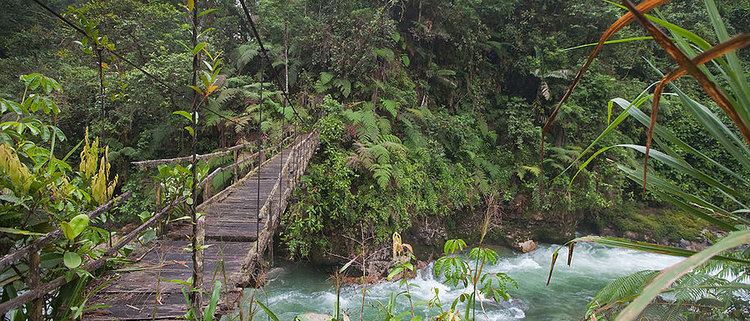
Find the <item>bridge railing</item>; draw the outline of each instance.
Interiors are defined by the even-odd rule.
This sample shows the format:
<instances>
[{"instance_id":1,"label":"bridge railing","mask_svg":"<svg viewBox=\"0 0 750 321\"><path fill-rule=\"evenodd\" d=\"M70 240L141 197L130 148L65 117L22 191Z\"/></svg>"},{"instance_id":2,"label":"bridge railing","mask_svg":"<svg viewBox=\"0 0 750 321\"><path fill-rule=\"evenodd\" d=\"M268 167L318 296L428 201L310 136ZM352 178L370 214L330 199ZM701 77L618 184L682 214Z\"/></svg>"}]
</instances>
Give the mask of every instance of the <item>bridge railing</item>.
<instances>
[{"instance_id":1,"label":"bridge railing","mask_svg":"<svg viewBox=\"0 0 750 321\"><path fill-rule=\"evenodd\" d=\"M281 213L285 209L289 194L294 190L319 143L320 135L316 128L305 135L289 148L289 155L282 159L280 173L269 194L270 199L258 211L260 217L267 217L268 221L262 230L257 231L256 248L248 252L243 262L241 278L237 286L241 287L256 286L260 285L258 277L261 272L263 255L268 250L273 248L271 244L276 229L279 225ZM272 198L277 198L277 202Z\"/></svg>"},{"instance_id":2,"label":"bridge railing","mask_svg":"<svg viewBox=\"0 0 750 321\"><path fill-rule=\"evenodd\" d=\"M262 139L256 142L244 143L228 148L206 154L195 155L200 166L206 166L207 170L204 175L206 182L200 189L195 201L199 204L204 203L228 187L236 183L250 172L254 171L267 161L268 155L274 155L287 146L298 136L296 128L290 126L269 139ZM161 208L172 199L180 195L166 195L175 192L163 182L158 181L166 177L159 177L159 168L165 166L172 166L189 164L192 160L192 156L131 162L141 179L136 187L143 197L153 198L155 208ZM182 188L188 188L187 182L183 182Z\"/></svg>"},{"instance_id":3,"label":"bridge railing","mask_svg":"<svg viewBox=\"0 0 750 321\"><path fill-rule=\"evenodd\" d=\"M0 271L5 271L12 267L18 278L28 279L28 289L11 299L0 303L0 316L4 316L11 310L22 309L26 306L26 311L36 309L41 310L45 308L45 298L56 290L74 279L62 274L42 283L43 276L50 275L40 263L40 253L42 249L61 238L63 234L61 227L57 229L17 249L12 250L0 259ZM299 135L293 130L285 130L277 141L264 144L265 148L252 148L258 144L243 144L215 152L199 156L200 160L207 162L215 158L231 155L233 160L230 164L216 167L198 183L197 188L202 191L204 202L215 197L214 191L223 190L224 184L213 184L222 175L230 175L232 184L250 172L260 168L266 161L266 155L272 155L294 143L298 143L303 135ZM105 248L99 255L82 264L78 269L91 273L104 267L108 261L120 255L120 250L134 241L147 230L155 227L165 221L171 211L185 203L188 195L180 195L163 206L159 206L152 216ZM133 192L127 191L86 214L92 220L120 206L132 196ZM192 157L180 157L171 159L137 162L133 164L142 168L152 168L160 165L173 164L189 161ZM25 267L20 270L16 267L26 258Z\"/></svg>"}]
</instances>

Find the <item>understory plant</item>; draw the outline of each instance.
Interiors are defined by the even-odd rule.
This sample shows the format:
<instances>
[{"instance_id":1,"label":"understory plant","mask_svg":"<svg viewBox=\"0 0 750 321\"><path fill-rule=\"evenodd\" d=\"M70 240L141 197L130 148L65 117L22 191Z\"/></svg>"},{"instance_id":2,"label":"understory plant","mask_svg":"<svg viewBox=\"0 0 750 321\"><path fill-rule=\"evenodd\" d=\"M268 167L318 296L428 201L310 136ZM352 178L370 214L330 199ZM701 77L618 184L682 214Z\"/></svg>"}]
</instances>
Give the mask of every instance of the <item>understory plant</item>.
<instances>
[{"instance_id":1,"label":"understory plant","mask_svg":"<svg viewBox=\"0 0 750 321\"><path fill-rule=\"evenodd\" d=\"M519 285L505 273L499 272L487 272L486 267L497 263L499 257L496 251L484 245L484 239L489 228L491 215L486 215L482 225L479 243L466 253L467 243L461 239L451 239L446 241L443 248L443 256L434 262L433 271L434 275L447 285L455 288L462 287L467 291L460 293L446 308L441 301L439 289L434 288L435 297L427 302L427 307L431 309L436 308L439 312L434 316L428 316L425 320L454 321L470 321L482 319L476 315L478 311L488 318L483 301L490 300L497 302L510 301L509 291ZM401 320L411 313L411 320L422 320L421 316L415 314L413 302L411 296L409 279L415 276L416 271L411 261L414 257L409 245L404 252L404 243L394 241L394 256L398 252L403 259L396 262L389 274L388 278L401 277L400 285L405 288L403 292L392 294L387 305L382 308L386 315L386 321L392 321ZM408 299L411 311L396 313L393 308L399 296L403 296Z\"/></svg>"},{"instance_id":2,"label":"understory plant","mask_svg":"<svg viewBox=\"0 0 750 321\"><path fill-rule=\"evenodd\" d=\"M743 33L731 37L713 0L704 0L707 17L719 43L715 45L695 33L664 20L655 8L665 2L658 0L644 1L636 6L625 0L621 8L628 11L607 30L557 108L563 104L589 65L609 38L628 24L637 21L648 31L649 35L679 67L663 74L652 64L661 80L651 85L631 101L620 98L613 99L608 106L611 114L614 108L624 109L565 171L577 165L577 175L600 156L613 149L629 149L645 156L642 166L615 161L616 167L658 199L710 224L711 228L707 236L712 242L711 246L700 252L620 238L589 236L574 239L567 244L569 265L576 242L588 242L685 257L683 261L659 271L643 271L618 279L598 293L589 306L586 317L591 320L635 320L640 316L651 316L660 319L692 320L696 319L744 320L750 311L741 297L748 294L750 253L740 247L750 242L748 195L750 164L750 89L745 69L747 65L735 51L750 44L750 35ZM665 107L666 101L680 110L683 117L695 119L700 126L699 130L714 142L726 158L721 158L694 147L666 126L657 123L658 112ZM600 147L601 142L628 118L633 118L648 129L645 145L623 144ZM708 196L692 192L674 178L690 181L710 192ZM652 107L650 116L638 108L649 101ZM674 82L682 76L690 76L695 82ZM554 252L550 276L558 255L559 250ZM547 124L554 122L557 109ZM656 11L656 15L648 15L648 11Z\"/></svg>"},{"instance_id":3,"label":"understory plant","mask_svg":"<svg viewBox=\"0 0 750 321\"><path fill-rule=\"evenodd\" d=\"M85 260L99 258L105 250L98 246L108 242L111 236L109 232L93 224L102 222L107 216L89 217L86 213L106 203L112 197L117 180L116 176L112 178L109 171L108 148L99 145L99 139L89 140L87 129L83 140L61 158L55 148L61 142L66 140L65 134L52 123L59 111L55 97L63 87L53 79L37 73L20 76L24 86L24 91L19 100L0 98L0 117L4 120L0 125L0 233L0 241L6 249L19 248L32 242L58 228L62 231L62 237L29 256L37 256L42 268L38 273L39 280L48 280L63 276L74 282L67 283L41 307L38 302L29 303L25 308L12 311L8 314L11 320L23 320L29 318L31 313L42 313L36 317L46 316L56 319L76 318L86 309L83 294L86 282L91 275L80 267ZM30 259L12 263L0 273L3 303L33 288L29 276L31 265ZM80 148L78 169L73 168L71 157Z\"/></svg>"},{"instance_id":4,"label":"understory plant","mask_svg":"<svg viewBox=\"0 0 750 321\"><path fill-rule=\"evenodd\" d=\"M468 260L459 254L466 248L467 244L462 239L454 239L446 241L443 250L445 255L435 262L433 270L436 276L443 278L448 285L456 286L461 285L472 291L462 293L454 300L449 309L443 311L441 306L441 312L438 316L438 320L456 321L461 320L477 320L477 311L479 307L486 318L487 314L482 301L489 299L498 302L507 301L511 298L508 292L511 288L517 288L517 283L506 274L501 272L494 273L485 271L486 266L497 264L498 256L496 251L484 245L484 239L488 231L491 217L489 210L481 226L479 243L468 252ZM465 303L463 314L458 308L458 303ZM436 291L436 298L440 294Z\"/></svg>"}]
</instances>

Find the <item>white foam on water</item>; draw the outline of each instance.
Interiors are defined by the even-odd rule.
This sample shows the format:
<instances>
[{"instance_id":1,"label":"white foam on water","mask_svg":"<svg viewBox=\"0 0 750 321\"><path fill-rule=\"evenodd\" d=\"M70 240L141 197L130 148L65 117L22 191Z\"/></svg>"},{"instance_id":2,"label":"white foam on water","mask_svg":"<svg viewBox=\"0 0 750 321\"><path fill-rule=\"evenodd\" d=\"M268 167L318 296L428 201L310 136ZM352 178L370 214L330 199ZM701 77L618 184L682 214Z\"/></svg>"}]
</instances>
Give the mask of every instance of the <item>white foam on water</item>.
<instances>
[{"instance_id":1,"label":"white foam on water","mask_svg":"<svg viewBox=\"0 0 750 321\"><path fill-rule=\"evenodd\" d=\"M585 305L599 288L614 278L645 269L661 269L678 262L681 258L638 252L633 250L610 248L587 244L578 244L575 249L571 268L567 266L567 247L560 250L552 287L545 286L552 254L559 246L553 245L542 245L534 252L522 254L514 253L500 258L496 264L486 266L485 271L492 273L507 273L519 283L519 289L509 291L513 298L508 302L496 303L489 300L483 301L487 315L477 310L477 320L501 321L512 320L571 320L580 319L585 311ZM302 278L321 278L310 282L300 283L321 284L325 289L304 289L310 284L295 284L294 273L284 273L269 285L269 303L286 316L290 313L283 308L296 309L319 312L332 311L336 301L335 289L323 282L328 276L318 274L306 275ZM448 307L462 293L471 292L471 288L450 288L433 275L433 263L419 271L414 279L409 280L412 299L415 303L417 313L427 312L426 302L433 298L437 289L443 306ZM375 301L385 304L392 293L402 292L406 289L397 282L380 282L367 287L368 303L365 320L380 320L382 316ZM342 309L352 315L358 315L361 303L362 287L354 285L342 287L340 302ZM397 302L396 312L407 311L410 307L406 297L401 296ZM432 310L429 314L434 316L436 311Z\"/></svg>"}]
</instances>

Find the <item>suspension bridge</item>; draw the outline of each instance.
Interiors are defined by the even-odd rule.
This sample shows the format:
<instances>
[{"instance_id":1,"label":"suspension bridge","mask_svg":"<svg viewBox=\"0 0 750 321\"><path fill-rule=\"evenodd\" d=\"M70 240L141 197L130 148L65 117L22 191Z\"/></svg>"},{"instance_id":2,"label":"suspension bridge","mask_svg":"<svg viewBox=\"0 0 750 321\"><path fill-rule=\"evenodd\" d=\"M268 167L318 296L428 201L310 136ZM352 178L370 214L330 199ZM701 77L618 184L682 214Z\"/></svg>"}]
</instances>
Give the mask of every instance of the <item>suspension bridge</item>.
<instances>
[{"instance_id":1,"label":"suspension bridge","mask_svg":"<svg viewBox=\"0 0 750 321\"><path fill-rule=\"evenodd\" d=\"M209 303L208 297L218 289L219 299L214 317L236 313L242 318L243 288L261 285L263 281L264 258L273 251L273 240L289 198L303 174L319 143L319 133L315 129L302 134L289 134L283 129L280 142L250 154L247 150L250 143L203 155L196 154L196 136L193 140L191 156L170 159L135 162L136 166L153 167L158 165L191 162L194 169L198 162L234 154L234 163L217 168L194 186L190 205L186 194L159 206L152 216L131 230L122 232L107 244L100 245L98 256L88 258L77 270L85 273L104 273L84 290L84 303L77 308L87 308L81 316L82 320L184 320L190 308L205 308ZM67 295L58 290L78 278L70 275L44 277L50 271L40 261L40 253L62 237L63 231L59 228L16 248L0 259L0 272L12 267L28 286L26 290L0 304L0 316L8 317L8 312L24 310L30 321L45 320L49 297ZM97 40L80 27L39 0L32 0L40 7L96 45L100 70L100 95L102 110L106 114L101 52L105 52L142 73L168 91L180 97L184 93L171 83L154 75L107 46L99 47ZM130 198L133 193L127 191L86 214L92 221ZM261 54L266 64L271 65L271 60L244 1L240 1L245 16L261 49ZM148 230L157 230L157 239L134 250L123 264L122 249L135 244ZM233 120L199 103L193 96L192 121L196 123L199 109L217 116L229 122ZM220 191L214 191L213 179L231 172L232 184ZM190 208L190 220L170 220L171 215L177 207ZM285 103L304 124L285 88L281 93ZM193 47L197 46L197 7L191 13L193 20ZM192 86L196 85L197 57L194 53ZM275 68L269 68L275 82L282 84ZM19 263L27 267L24 273L16 270ZM119 269L109 270L104 268L113 263ZM260 98L262 102L263 81L261 76ZM187 298L198 298L200 302L188 302ZM256 146L264 145L261 138ZM194 291L203 294L193 296Z\"/></svg>"},{"instance_id":2,"label":"suspension bridge","mask_svg":"<svg viewBox=\"0 0 750 321\"><path fill-rule=\"evenodd\" d=\"M295 137L290 144L265 161L258 161L259 165L251 169L249 173L222 191L212 196L204 191L205 200L197 209L204 215L198 220L199 239L203 240L204 248L200 259L204 292L210 296L217 280L221 282L221 297L217 311L218 315L232 313L242 301L242 288L260 283L263 255L270 246L288 198L298 182L318 144L318 134L315 131ZM136 262L104 277L89 305L103 307L83 315L85 320L175 320L184 318L188 308L183 292L193 272L190 245L191 228L187 223L171 229L151 245L130 255ZM237 162L245 162L263 157L257 153Z\"/></svg>"}]
</instances>

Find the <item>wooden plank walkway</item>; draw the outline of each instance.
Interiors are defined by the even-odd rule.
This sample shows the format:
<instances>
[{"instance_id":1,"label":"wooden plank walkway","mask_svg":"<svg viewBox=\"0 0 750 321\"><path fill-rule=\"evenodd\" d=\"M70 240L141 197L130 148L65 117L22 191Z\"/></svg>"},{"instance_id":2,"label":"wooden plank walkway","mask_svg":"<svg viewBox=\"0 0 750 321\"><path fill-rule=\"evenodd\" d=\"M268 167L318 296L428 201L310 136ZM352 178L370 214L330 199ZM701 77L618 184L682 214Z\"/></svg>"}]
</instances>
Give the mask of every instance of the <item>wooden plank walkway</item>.
<instances>
[{"instance_id":1,"label":"wooden plank walkway","mask_svg":"<svg viewBox=\"0 0 750 321\"><path fill-rule=\"evenodd\" d=\"M202 203L198 208L199 212L205 213L205 243L208 247L203 252L204 305L208 301L215 279L223 282L219 314L227 314L237 307L241 300L242 286L250 284L257 275L263 255L279 224L280 217L286 207L287 199L304 171L318 144L318 132L313 132L298 139L280 155L274 156L231 186ZM192 262L189 243L190 227L185 225L175 228L133 256L137 262L122 269L107 280L106 287L101 290L89 301L88 306L101 305L107 306L85 314L83 320L179 320L186 314L187 306L182 293L183 285L169 280L188 280L192 274Z\"/></svg>"}]
</instances>

